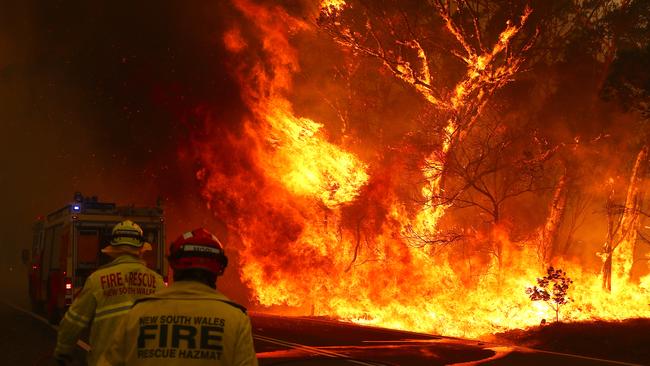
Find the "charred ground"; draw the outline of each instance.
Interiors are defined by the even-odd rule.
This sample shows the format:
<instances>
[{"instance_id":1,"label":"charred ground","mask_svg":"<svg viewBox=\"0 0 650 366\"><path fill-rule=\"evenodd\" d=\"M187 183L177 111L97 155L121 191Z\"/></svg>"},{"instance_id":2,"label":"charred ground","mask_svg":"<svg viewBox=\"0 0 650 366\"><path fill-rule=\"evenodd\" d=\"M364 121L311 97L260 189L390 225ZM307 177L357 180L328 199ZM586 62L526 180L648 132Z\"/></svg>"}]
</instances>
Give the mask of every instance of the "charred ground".
<instances>
[{"instance_id":1,"label":"charred ground","mask_svg":"<svg viewBox=\"0 0 650 366\"><path fill-rule=\"evenodd\" d=\"M647 345L647 336L650 332L650 319L641 318L639 319L628 319L616 322L606 321L588 321L568 323L554 323L543 326L529 328L522 330L516 330L495 334L493 338L495 342L527 347L550 351L581 355L591 357L615 360L640 364L650 364L650 350Z\"/></svg>"}]
</instances>

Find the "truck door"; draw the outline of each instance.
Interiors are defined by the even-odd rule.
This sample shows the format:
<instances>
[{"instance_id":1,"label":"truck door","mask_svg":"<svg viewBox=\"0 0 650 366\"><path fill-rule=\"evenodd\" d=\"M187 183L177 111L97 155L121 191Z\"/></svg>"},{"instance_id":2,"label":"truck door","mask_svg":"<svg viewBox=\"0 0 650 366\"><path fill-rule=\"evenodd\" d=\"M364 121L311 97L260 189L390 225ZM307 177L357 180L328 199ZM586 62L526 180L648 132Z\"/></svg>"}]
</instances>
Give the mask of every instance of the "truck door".
<instances>
[{"instance_id":1,"label":"truck door","mask_svg":"<svg viewBox=\"0 0 650 366\"><path fill-rule=\"evenodd\" d=\"M39 312L44 298L44 294L42 282L42 264L44 241L44 232L42 223L39 223L34 226L31 258L30 263L31 267L29 271L29 289L30 299L32 303L32 310Z\"/></svg>"},{"instance_id":2,"label":"truck door","mask_svg":"<svg viewBox=\"0 0 650 366\"><path fill-rule=\"evenodd\" d=\"M101 239L100 232L97 228L82 228L78 230L77 238L76 265L76 270L73 282L75 289L80 289L89 275L99 267L100 237Z\"/></svg>"},{"instance_id":3,"label":"truck door","mask_svg":"<svg viewBox=\"0 0 650 366\"><path fill-rule=\"evenodd\" d=\"M58 224L46 230L46 240L45 255L43 259L43 275L45 280L47 292L46 310L48 318L52 324L57 323L62 315L64 300L64 277L63 272L65 269L61 267L61 258L67 253L62 253L63 236L63 224Z\"/></svg>"}]
</instances>

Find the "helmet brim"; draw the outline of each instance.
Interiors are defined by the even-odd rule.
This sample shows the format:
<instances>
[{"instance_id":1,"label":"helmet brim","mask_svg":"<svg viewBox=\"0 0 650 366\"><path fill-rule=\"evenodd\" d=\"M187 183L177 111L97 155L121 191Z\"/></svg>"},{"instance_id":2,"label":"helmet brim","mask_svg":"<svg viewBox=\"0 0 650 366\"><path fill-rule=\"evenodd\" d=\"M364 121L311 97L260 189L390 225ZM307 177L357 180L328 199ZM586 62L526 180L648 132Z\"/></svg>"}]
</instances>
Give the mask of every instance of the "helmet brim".
<instances>
[{"instance_id":1,"label":"helmet brim","mask_svg":"<svg viewBox=\"0 0 650 366\"><path fill-rule=\"evenodd\" d=\"M131 240L112 240L108 243L113 246L128 245L134 247L140 247L142 244L139 245L134 243L143 243Z\"/></svg>"}]
</instances>

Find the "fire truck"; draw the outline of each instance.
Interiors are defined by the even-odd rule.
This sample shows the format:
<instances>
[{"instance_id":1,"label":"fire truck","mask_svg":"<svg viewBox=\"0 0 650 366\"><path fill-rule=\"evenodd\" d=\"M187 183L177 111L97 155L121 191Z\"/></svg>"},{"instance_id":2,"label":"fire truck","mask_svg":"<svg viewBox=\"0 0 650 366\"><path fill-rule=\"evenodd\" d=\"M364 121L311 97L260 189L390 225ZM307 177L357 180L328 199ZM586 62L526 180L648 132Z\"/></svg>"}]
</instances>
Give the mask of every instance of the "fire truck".
<instances>
[{"instance_id":1,"label":"fire truck","mask_svg":"<svg viewBox=\"0 0 650 366\"><path fill-rule=\"evenodd\" d=\"M82 288L88 276L99 267L111 261L110 257L101 252L102 248L110 243L113 225L128 218L140 225L143 230L145 241L151 244L153 250L143 255L148 267L160 273L167 283L167 265L164 241L165 236L163 210L160 204L152 207L118 206L114 203L101 202L95 197L83 197L80 193L76 193L72 202L46 216L39 218L33 226L33 241L31 253L31 267L29 271L29 293L34 311L46 315L50 322L57 323L75 296Z\"/></svg>"}]
</instances>

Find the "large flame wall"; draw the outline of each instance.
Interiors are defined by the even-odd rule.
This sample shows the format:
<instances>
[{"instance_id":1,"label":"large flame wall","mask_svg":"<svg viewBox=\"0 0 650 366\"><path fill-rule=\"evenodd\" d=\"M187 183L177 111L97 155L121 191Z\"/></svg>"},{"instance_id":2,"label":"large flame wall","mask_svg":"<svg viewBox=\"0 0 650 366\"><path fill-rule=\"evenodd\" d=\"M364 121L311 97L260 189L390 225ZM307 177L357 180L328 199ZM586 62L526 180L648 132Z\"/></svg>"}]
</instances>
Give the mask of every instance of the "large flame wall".
<instances>
[{"instance_id":1,"label":"large flame wall","mask_svg":"<svg viewBox=\"0 0 650 366\"><path fill-rule=\"evenodd\" d=\"M505 249L499 266L493 256L465 254L462 247L473 243L455 243L441 249L434 245L415 245L406 233L418 226L434 227L443 212L424 208L402 192L405 164L384 165L387 160L369 158L386 152L369 153L362 135L348 134L334 138L324 123L299 114L292 101L296 96L293 79L302 72L297 48L292 42L298 34L316 33L313 24L289 15L282 7L263 6L249 0L236 0L234 5L241 17L222 38L232 57L232 71L240 80L243 99L249 110L240 131L211 130L213 116L203 115L207 134L195 141L201 166L197 176L204 186L203 193L211 208L241 239L241 277L250 288L255 301L264 306L285 305L307 314L326 315L362 323L458 336L474 337L502 330L539 324L540 319L554 319L554 313L544 302L531 302L524 290L543 274L533 240L511 241L507 230L495 226L489 234L473 234L473 242L494 241ZM603 292L597 266L585 266L578 261L561 261L556 264L565 269L574 281L571 292L574 301L562 308L562 319L574 320L599 318L612 319L649 316L647 278L638 285L629 284L623 274L614 273L612 293ZM472 277L467 276L466 266L478 268ZM426 195L426 183L420 183L419 191ZM633 256L629 248L619 256ZM421 173L419 180L425 182L430 179Z\"/></svg>"}]
</instances>

